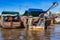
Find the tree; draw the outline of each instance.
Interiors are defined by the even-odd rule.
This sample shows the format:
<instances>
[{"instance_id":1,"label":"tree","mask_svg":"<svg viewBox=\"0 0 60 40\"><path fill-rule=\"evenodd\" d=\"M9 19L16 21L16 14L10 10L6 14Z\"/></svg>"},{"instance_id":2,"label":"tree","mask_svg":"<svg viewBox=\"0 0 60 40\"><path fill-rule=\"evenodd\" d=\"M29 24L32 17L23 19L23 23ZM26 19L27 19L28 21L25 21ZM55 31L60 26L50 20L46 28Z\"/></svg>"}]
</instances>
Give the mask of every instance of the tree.
<instances>
[{"instance_id":1,"label":"tree","mask_svg":"<svg viewBox=\"0 0 60 40\"><path fill-rule=\"evenodd\" d=\"M24 11L26 12L22 15L24 16L28 16L28 14L34 17L39 16L40 13L41 15L41 12L37 11L30 11L32 12Z\"/></svg>"},{"instance_id":2,"label":"tree","mask_svg":"<svg viewBox=\"0 0 60 40\"><path fill-rule=\"evenodd\" d=\"M26 12L21 16L27 16L28 15L28 11L24 11Z\"/></svg>"}]
</instances>

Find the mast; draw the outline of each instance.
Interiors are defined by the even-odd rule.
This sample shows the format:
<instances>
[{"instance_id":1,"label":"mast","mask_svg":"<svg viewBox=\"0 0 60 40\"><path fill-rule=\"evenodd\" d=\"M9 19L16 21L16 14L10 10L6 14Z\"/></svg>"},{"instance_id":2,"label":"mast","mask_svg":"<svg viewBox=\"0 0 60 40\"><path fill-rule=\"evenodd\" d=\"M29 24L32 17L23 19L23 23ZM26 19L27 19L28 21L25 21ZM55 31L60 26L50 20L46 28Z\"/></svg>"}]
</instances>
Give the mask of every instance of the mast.
<instances>
[{"instance_id":1,"label":"mast","mask_svg":"<svg viewBox=\"0 0 60 40\"><path fill-rule=\"evenodd\" d=\"M58 4L57 2L53 2L53 5L48 8L44 13L40 14L39 19L36 21L39 25L40 17L42 14L43 16L45 12L46 13L50 10L59 5Z\"/></svg>"}]
</instances>

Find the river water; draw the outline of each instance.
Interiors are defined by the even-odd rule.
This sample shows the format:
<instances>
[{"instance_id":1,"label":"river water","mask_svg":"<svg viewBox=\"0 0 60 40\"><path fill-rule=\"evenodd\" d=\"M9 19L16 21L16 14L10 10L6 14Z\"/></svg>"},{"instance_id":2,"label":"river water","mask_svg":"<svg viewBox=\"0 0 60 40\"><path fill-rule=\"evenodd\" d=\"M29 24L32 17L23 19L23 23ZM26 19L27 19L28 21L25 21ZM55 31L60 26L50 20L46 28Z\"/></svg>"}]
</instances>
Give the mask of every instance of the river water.
<instances>
[{"instance_id":1,"label":"river water","mask_svg":"<svg viewBox=\"0 0 60 40\"><path fill-rule=\"evenodd\" d=\"M36 30L38 31L35 30L31 30L21 29L6 29L0 28L0 40L60 40L60 25L59 24L55 24L54 26L47 27L49 28L45 31Z\"/></svg>"}]
</instances>

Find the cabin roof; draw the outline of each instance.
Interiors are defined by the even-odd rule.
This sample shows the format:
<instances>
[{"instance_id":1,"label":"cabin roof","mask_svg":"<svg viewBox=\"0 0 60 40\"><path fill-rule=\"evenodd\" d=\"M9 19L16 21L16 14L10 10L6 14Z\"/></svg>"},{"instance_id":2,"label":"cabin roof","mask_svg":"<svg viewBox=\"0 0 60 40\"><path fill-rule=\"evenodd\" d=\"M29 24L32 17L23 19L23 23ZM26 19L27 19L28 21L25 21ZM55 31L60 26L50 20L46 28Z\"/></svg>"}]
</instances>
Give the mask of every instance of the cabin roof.
<instances>
[{"instance_id":1,"label":"cabin roof","mask_svg":"<svg viewBox=\"0 0 60 40\"><path fill-rule=\"evenodd\" d=\"M45 11L43 9L39 9L31 8L27 11L29 12L33 12L32 11L44 13Z\"/></svg>"},{"instance_id":2,"label":"cabin roof","mask_svg":"<svg viewBox=\"0 0 60 40\"><path fill-rule=\"evenodd\" d=\"M2 14L19 14L19 12L13 12L7 11L3 11Z\"/></svg>"}]
</instances>

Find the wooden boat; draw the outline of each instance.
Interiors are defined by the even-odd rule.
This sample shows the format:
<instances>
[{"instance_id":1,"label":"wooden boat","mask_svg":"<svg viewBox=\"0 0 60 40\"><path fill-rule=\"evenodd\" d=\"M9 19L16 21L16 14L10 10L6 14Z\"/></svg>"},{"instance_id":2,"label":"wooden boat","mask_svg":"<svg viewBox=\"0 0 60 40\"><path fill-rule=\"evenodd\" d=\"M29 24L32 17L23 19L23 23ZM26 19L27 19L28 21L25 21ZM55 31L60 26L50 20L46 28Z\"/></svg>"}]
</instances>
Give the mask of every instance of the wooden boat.
<instances>
[{"instance_id":1,"label":"wooden boat","mask_svg":"<svg viewBox=\"0 0 60 40\"><path fill-rule=\"evenodd\" d=\"M21 21L19 21L20 19L19 13L17 12L2 12L2 19L0 20L2 20L1 24L3 28L16 28L20 27L20 25Z\"/></svg>"},{"instance_id":2,"label":"wooden boat","mask_svg":"<svg viewBox=\"0 0 60 40\"><path fill-rule=\"evenodd\" d=\"M31 24L32 23L32 19L33 18L29 19L28 23L29 21L29 30L38 30L36 31L40 30L44 30L44 24L43 22L39 21L39 24L38 22L36 26ZM40 19L42 20L43 18ZM41 24L42 22L43 24ZM35 17L35 19L36 19L36 18ZM44 21L45 20L43 20L43 21Z\"/></svg>"}]
</instances>

